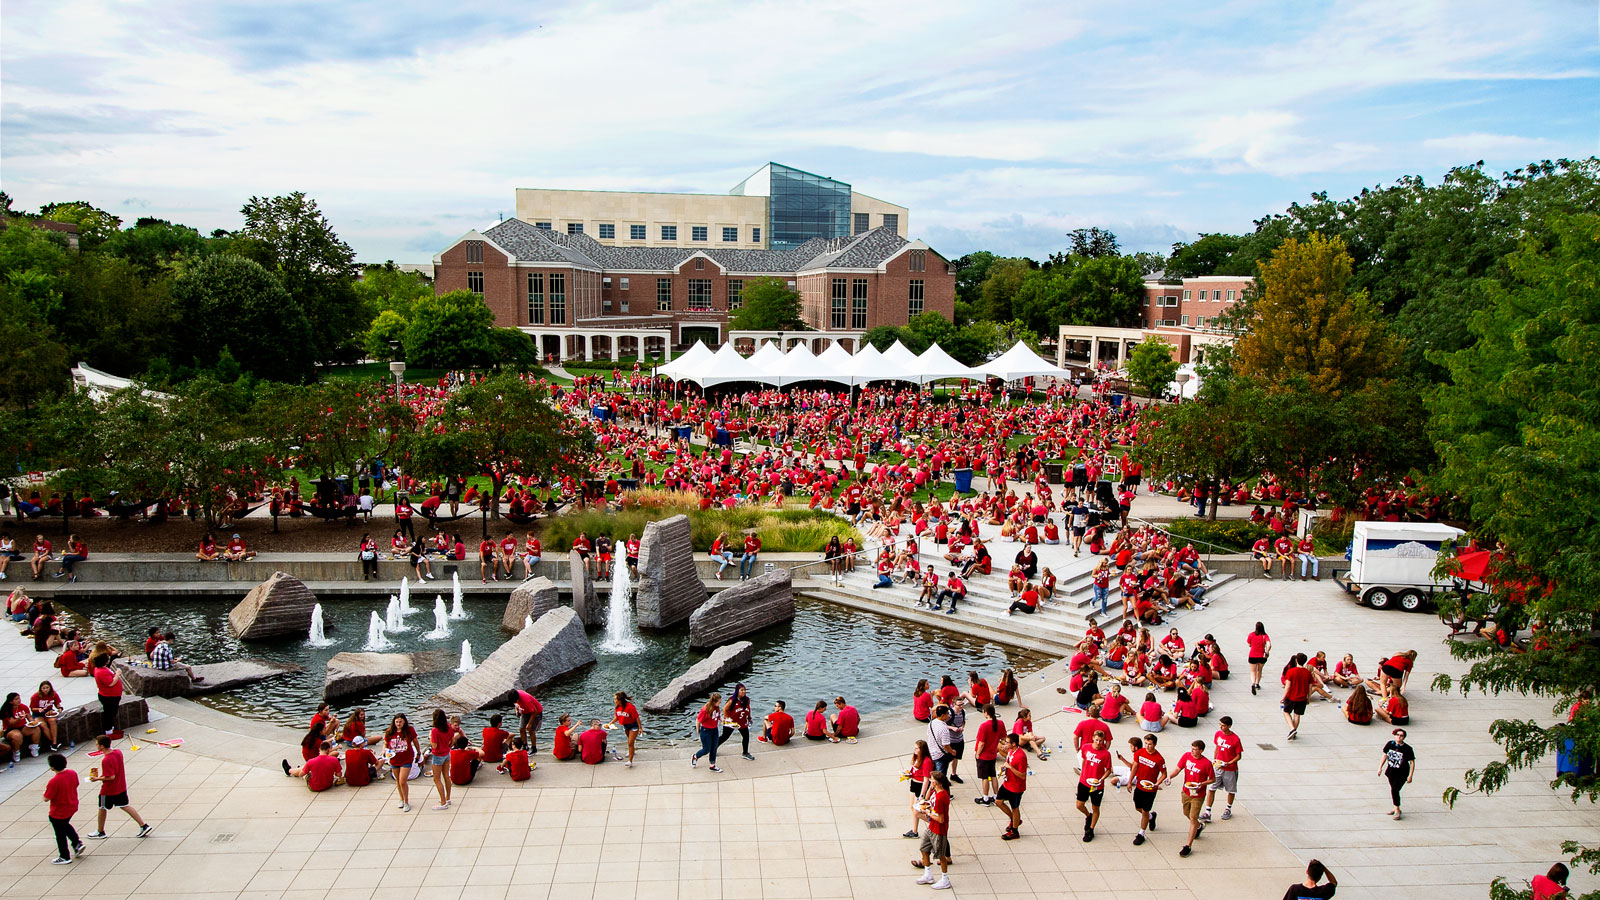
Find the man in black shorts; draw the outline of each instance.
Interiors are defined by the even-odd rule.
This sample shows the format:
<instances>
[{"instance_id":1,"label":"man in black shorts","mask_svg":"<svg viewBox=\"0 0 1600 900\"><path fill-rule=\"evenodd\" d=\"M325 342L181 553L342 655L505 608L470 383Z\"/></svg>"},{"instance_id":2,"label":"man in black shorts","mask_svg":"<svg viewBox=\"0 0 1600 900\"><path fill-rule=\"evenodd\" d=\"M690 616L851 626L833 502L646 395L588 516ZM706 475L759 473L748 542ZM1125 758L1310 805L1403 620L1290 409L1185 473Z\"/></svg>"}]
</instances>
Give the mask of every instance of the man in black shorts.
<instances>
[{"instance_id":1,"label":"man in black shorts","mask_svg":"<svg viewBox=\"0 0 1600 900\"><path fill-rule=\"evenodd\" d=\"M1132 843L1136 846L1142 845L1146 838L1146 829L1155 830L1157 815L1152 806L1158 789L1170 777L1163 757L1157 750L1157 735L1146 733L1143 737L1143 746L1135 751L1132 760L1125 760L1131 770L1128 787L1133 794L1134 807L1140 814L1140 828Z\"/></svg>"},{"instance_id":2,"label":"man in black shorts","mask_svg":"<svg viewBox=\"0 0 1600 900\"><path fill-rule=\"evenodd\" d=\"M1104 792L1104 783L1112 774L1111 754L1106 748L1106 732L1097 730L1092 732L1091 745L1080 748L1080 778L1077 786L1076 807L1085 817L1084 842L1093 841L1094 829L1098 823Z\"/></svg>"},{"instance_id":3,"label":"man in black shorts","mask_svg":"<svg viewBox=\"0 0 1600 900\"><path fill-rule=\"evenodd\" d=\"M1021 748L1019 737L1015 734L1007 734L1004 749L1005 759L1002 784L996 796L995 805L1008 816L1009 823L1002 835L1002 840L1014 840L1019 838L1021 821L1020 806L1026 787L1027 769L1027 753Z\"/></svg>"}]
</instances>

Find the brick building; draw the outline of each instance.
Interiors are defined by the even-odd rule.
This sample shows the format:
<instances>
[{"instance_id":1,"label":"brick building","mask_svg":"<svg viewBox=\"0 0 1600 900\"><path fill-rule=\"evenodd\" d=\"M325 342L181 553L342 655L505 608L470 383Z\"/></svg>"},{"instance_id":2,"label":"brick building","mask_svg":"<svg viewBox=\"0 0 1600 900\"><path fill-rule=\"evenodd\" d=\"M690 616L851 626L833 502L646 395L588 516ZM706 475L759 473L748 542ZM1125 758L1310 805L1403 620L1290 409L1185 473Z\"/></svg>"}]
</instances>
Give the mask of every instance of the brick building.
<instances>
[{"instance_id":1,"label":"brick building","mask_svg":"<svg viewBox=\"0 0 1600 900\"><path fill-rule=\"evenodd\" d=\"M435 291L469 290L481 295L501 327L516 327L533 336L541 354L589 358L660 354L664 359L698 339L714 346L728 338L769 336L728 334L729 311L740 308L745 285L759 278L778 278L800 293L802 317L812 331L787 334L784 348L804 341L816 353L835 340L852 352L862 331L880 325L905 325L917 313L931 310L952 319L956 281L948 261L920 241L908 241L889 226L835 239L813 238L790 250L607 246L580 232L568 234L512 218L485 230L468 232L434 258Z\"/></svg>"},{"instance_id":2,"label":"brick building","mask_svg":"<svg viewBox=\"0 0 1600 900\"><path fill-rule=\"evenodd\" d=\"M1157 275L1144 283L1145 295L1142 306L1143 326L1130 328L1062 326L1059 331L1057 349L1058 366L1085 365L1095 361L1121 370L1132 348L1149 336L1157 336L1173 345L1173 355L1181 363L1201 362L1207 345L1232 342L1236 334L1218 325L1219 316L1233 309L1253 283L1253 278L1232 276L1206 276L1182 279L1164 279Z\"/></svg>"}]
</instances>

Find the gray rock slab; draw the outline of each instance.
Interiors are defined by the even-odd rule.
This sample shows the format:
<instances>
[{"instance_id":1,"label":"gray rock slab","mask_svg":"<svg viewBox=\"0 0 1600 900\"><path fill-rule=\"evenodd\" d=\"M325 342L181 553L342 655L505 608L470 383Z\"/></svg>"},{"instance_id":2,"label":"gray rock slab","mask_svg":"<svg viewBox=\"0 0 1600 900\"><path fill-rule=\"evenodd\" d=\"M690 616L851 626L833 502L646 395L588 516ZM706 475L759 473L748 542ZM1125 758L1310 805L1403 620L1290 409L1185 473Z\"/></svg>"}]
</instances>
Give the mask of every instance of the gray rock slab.
<instances>
[{"instance_id":1,"label":"gray rock slab","mask_svg":"<svg viewBox=\"0 0 1600 900\"><path fill-rule=\"evenodd\" d=\"M560 594L558 586L547 577L537 576L523 582L512 591L503 615L502 629L514 634L521 631L528 619L538 620L543 614L560 605Z\"/></svg>"},{"instance_id":2,"label":"gray rock slab","mask_svg":"<svg viewBox=\"0 0 1600 900\"><path fill-rule=\"evenodd\" d=\"M518 689L531 691L564 674L594 663L595 657L582 622L573 609L561 607L546 613L498 648L456 683L435 695L434 701L441 705L464 711L472 711L509 702L511 692Z\"/></svg>"},{"instance_id":3,"label":"gray rock slab","mask_svg":"<svg viewBox=\"0 0 1600 900\"><path fill-rule=\"evenodd\" d=\"M182 669L159 670L147 665L138 665L126 660L116 660L113 665L120 675L126 691L142 697L182 697L188 694L190 687L190 676Z\"/></svg>"},{"instance_id":4,"label":"gray rock slab","mask_svg":"<svg viewBox=\"0 0 1600 900\"><path fill-rule=\"evenodd\" d=\"M596 626L602 622L602 614L593 578L584 567L582 559L576 551L571 551L569 555L571 586L573 597L573 608L582 623L587 626Z\"/></svg>"},{"instance_id":5,"label":"gray rock slab","mask_svg":"<svg viewBox=\"0 0 1600 900\"><path fill-rule=\"evenodd\" d=\"M793 619L797 610L789 570L780 568L725 589L699 607L690 617L690 648L714 647L757 632L772 625Z\"/></svg>"},{"instance_id":6,"label":"gray rock slab","mask_svg":"<svg viewBox=\"0 0 1600 900\"><path fill-rule=\"evenodd\" d=\"M725 680L728 674L751 661L755 653L755 646L747 640L719 647L705 659L694 665L645 703L645 709L650 712L665 713L673 711L688 699Z\"/></svg>"},{"instance_id":7,"label":"gray rock slab","mask_svg":"<svg viewBox=\"0 0 1600 900\"><path fill-rule=\"evenodd\" d=\"M687 620L707 599L708 593L696 570L689 518L682 514L647 524L642 535L638 566L639 578L636 597L637 620L640 628L663 629Z\"/></svg>"},{"instance_id":8,"label":"gray rock slab","mask_svg":"<svg viewBox=\"0 0 1600 900\"><path fill-rule=\"evenodd\" d=\"M196 675L203 678L204 682L192 683L187 694L191 696L227 690L301 671L300 667L289 664L275 663L258 660L236 660L217 663L192 666Z\"/></svg>"},{"instance_id":9,"label":"gray rock slab","mask_svg":"<svg viewBox=\"0 0 1600 900\"><path fill-rule=\"evenodd\" d=\"M325 672L324 700L332 700L361 694L391 686L417 674L446 671L454 667L459 661L446 651L425 651L410 653L342 652L337 654L328 661Z\"/></svg>"},{"instance_id":10,"label":"gray rock slab","mask_svg":"<svg viewBox=\"0 0 1600 900\"><path fill-rule=\"evenodd\" d=\"M304 637L309 633L312 610L317 601L313 594L300 579L280 571L275 573L248 593L229 613L229 625L240 638L250 640L296 635Z\"/></svg>"},{"instance_id":11,"label":"gray rock slab","mask_svg":"<svg viewBox=\"0 0 1600 900\"><path fill-rule=\"evenodd\" d=\"M101 705L96 702L65 710L59 717L57 723L58 737L63 740L90 744L101 732ZM149 715L147 701L140 697L124 695L116 713L116 728L126 730L148 723Z\"/></svg>"}]
</instances>

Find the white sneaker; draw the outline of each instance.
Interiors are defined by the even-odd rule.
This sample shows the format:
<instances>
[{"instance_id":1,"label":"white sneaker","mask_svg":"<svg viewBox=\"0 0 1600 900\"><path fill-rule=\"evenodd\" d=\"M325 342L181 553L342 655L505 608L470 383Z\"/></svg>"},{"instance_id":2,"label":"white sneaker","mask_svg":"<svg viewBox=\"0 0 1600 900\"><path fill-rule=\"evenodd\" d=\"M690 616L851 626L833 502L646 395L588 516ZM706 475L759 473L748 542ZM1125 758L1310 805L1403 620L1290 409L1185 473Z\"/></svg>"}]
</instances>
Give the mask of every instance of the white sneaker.
<instances>
[{"instance_id":1,"label":"white sneaker","mask_svg":"<svg viewBox=\"0 0 1600 900\"><path fill-rule=\"evenodd\" d=\"M947 875L941 877L937 883L933 884L933 890L946 890L951 889L952 886L950 880Z\"/></svg>"},{"instance_id":2,"label":"white sneaker","mask_svg":"<svg viewBox=\"0 0 1600 900\"><path fill-rule=\"evenodd\" d=\"M934 874L934 870L931 866L925 869L923 875L915 881L915 883L925 885L931 885L935 883L936 879Z\"/></svg>"}]
</instances>

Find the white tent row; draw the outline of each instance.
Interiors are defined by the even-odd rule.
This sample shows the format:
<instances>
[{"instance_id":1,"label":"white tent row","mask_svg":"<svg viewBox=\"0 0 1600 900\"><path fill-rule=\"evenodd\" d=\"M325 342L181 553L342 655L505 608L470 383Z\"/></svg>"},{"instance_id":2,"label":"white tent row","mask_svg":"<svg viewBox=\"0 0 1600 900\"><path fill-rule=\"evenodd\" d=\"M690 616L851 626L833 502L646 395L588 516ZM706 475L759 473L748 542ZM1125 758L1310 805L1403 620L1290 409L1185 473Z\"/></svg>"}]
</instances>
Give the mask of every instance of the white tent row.
<instances>
[{"instance_id":1,"label":"white tent row","mask_svg":"<svg viewBox=\"0 0 1600 900\"><path fill-rule=\"evenodd\" d=\"M816 356L801 344L785 353L772 343L763 344L749 359L738 354L730 341L714 352L698 343L682 356L657 369L657 373L677 381L688 381L707 387L730 382L749 381L782 387L805 381L827 381L855 386L878 381L903 381L923 384L946 379L982 380L989 376L1011 379L1047 376L1067 377L1069 373L1047 363L1020 343L1002 356L974 369L958 363L936 344L917 356L897 340L887 351L880 352L870 344L852 356L835 343Z\"/></svg>"}]
</instances>

